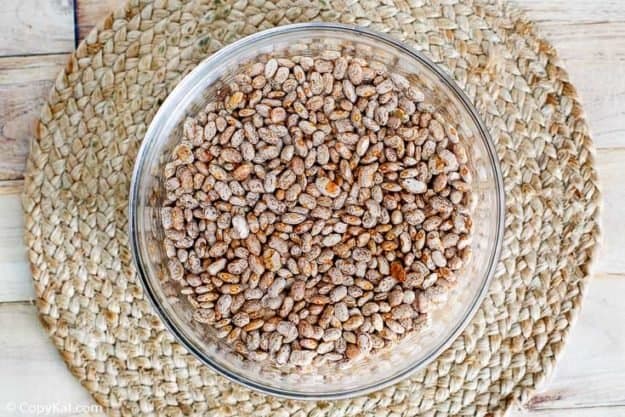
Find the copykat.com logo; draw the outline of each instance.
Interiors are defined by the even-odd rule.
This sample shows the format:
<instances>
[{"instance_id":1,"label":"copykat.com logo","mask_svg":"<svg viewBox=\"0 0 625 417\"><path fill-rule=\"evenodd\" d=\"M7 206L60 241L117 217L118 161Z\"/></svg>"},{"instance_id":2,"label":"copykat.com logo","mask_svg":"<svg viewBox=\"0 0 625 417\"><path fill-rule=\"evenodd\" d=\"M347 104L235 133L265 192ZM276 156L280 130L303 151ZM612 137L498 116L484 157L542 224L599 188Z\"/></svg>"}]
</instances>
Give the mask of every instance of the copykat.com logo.
<instances>
[{"instance_id":1,"label":"copykat.com logo","mask_svg":"<svg viewBox=\"0 0 625 417\"><path fill-rule=\"evenodd\" d=\"M66 402L38 403L23 401L21 402L6 402L4 409L9 415L16 416L48 416L74 414L85 413L102 413L103 409L102 406L94 404L78 404Z\"/></svg>"}]
</instances>

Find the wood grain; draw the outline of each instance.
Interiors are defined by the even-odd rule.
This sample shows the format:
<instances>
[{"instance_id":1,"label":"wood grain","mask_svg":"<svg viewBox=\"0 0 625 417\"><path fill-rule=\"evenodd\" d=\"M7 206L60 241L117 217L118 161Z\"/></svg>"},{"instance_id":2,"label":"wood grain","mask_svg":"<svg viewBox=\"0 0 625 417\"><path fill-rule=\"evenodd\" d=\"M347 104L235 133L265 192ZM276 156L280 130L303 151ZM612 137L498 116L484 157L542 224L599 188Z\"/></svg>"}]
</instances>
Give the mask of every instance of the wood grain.
<instances>
[{"instance_id":1,"label":"wood grain","mask_svg":"<svg viewBox=\"0 0 625 417\"><path fill-rule=\"evenodd\" d=\"M511 414L516 417L525 416L556 417L572 416L622 416L625 404L625 354L622 348L625 344L625 334L620 326L597 325L600 323L610 323L625 316L625 304L612 295L625 293L625 278L610 276L602 276L592 282L585 304L584 312L580 317L553 377L525 407ZM5 353L0 356L0 367L3 371L3 376L0 380L0 417L2 402L21 400L48 402L63 401L75 404L90 404L88 396L66 369L58 353L46 336L36 318L36 307L29 303L0 303L0 346ZM570 408L579 408L585 411L570 415Z\"/></svg>"},{"instance_id":2,"label":"wood grain","mask_svg":"<svg viewBox=\"0 0 625 417\"><path fill-rule=\"evenodd\" d=\"M524 0L515 2L524 8L531 19L536 22L539 30L556 48L573 83L581 95L596 145L600 148L625 147L625 79L622 75L625 71L625 3L621 0L583 1L578 0Z\"/></svg>"},{"instance_id":3,"label":"wood grain","mask_svg":"<svg viewBox=\"0 0 625 417\"><path fill-rule=\"evenodd\" d=\"M22 179L18 179L14 180L0 180L0 195L13 194L19 194L23 190L24 182Z\"/></svg>"},{"instance_id":4,"label":"wood grain","mask_svg":"<svg viewBox=\"0 0 625 417\"><path fill-rule=\"evenodd\" d=\"M95 25L99 24L104 18L114 10L122 6L126 2L123 0L78 0L76 10L77 32L79 40L84 39Z\"/></svg>"},{"instance_id":5,"label":"wood grain","mask_svg":"<svg viewBox=\"0 0 625 417\"><path fill-rule=\"evenodd\" d=\"M625 416L625 406L617 406L615 407L593 407L569 409L534 410L526 410L522 409L518 410L511 410L507 416L508 417L621 417ZM88 416L80 416L84 417Z\"/></svg>"},{"instance_id":6,"label":"wood grain","mask_svg":"<svg viewBox=\"0 0 625 417\"><path fill-rule=\"evenodd\" d=\"M12 413L6 409L10 402L17 406L21 404L41 404L68 403L73 405L92 404L93 402L89 395L72 376L60 357L58 352L48 338L36 317L35 306L27 303L6 303L0 305L0 364L2 375L0 379L0 416L35 415L35 413Z\"/></svg>"},{"instance_id":7,"label":"wood grain","mask_svg":"<svg viewBox=\"0 0 625 417\"><path fill-rule=\"evenodd\" d=\"M551 25L556 26L564 24L577 27L586 24L594 24L608 22L612 22L623 23L625 19L625 10L622 0L605 0L590 2L582 0L512 0L511 2L521 7L534 22L539 23L540 28L543 29ZM594 36L591 32L587 36Z\"/></svg>"},{"instance_id":8,"label":"wood grain","mask_svg":"<svg viewBox=\"0 0 625 417\"><path fill-rule=\"evenodd\" d=\"M592 281L585 299L583 311L573 329L562 356L549 382L545 384L526 406L530 409L582 408L599 406L604 407L625 405L625 332L623 332L622 319L625 315L625 305L620 297L615 297L614 294L625 294L625 279L621 276L605 276Z\"/></svg>"},{"instance_id":9,"label":"wood grain","mask_svg":"<svg viewBox=\"0 0 625 417\"><path fill-rule=\"evenodd\" d=\"M74 47L73 14L73 0L3 0L0 9L0 56L9 56L36 54L65 53L70 52Z\"/></svg>"},{"instance_id":10,"label":"wood grain","mask_svg":"<svg viewBox=\"0 0 625 417\"><path fill-rule=\"evenodd\" d=\"M602 195L601 221L603 237L599 249L593 271L611 274L625 273L625 258L624 254L625 246L625 188L624 183L625 147L610 149L600 149L596 156L596 163Z\"/></svg>"},{"instance_id":11,"label":"wood grain","mask_svg":"<svg viewBox=\"0 0 625 417\"><path fill-rule=\"evenodd\" d=\"M619 22L625 21L625 9L614 2L606 2L605 6L598 8L589 3L585 5L577 4L570 13L564 0L549 2L534 0L524 0L521 4L530 8L530 16L541 22L540 29L557 48L562 60L581 96L597 148L614 148L625 147L625 77L620 76L625 72L625 24ZM0 78L9 80L16 74L7 72L6 77L1 71L20 70L20 60L31 60L30 65L42 65L38 77L46 75L48 79L40 78L33 84L2 85L2 93L12 105L5 110L2 97L0 97L0 150L9 156L0 160L0 180L20 178L27 144L38 109L47 89L42 87L41 81L51 83L58 71L45 70L49 63L43 62L49 57L14 58L0 60ZM79 0L77 4L78 32L82 38L86 35L95 22L99 22L115 7L120 7L123 0ZM602 20L610 16L618 21ZM28 106L27 115L22 112ZM64 62L62 58L56 59Z\"/></svg>"},{"instance_id":12,"label":"wood grain","mask_svg":"<svg viewBox=\"0 0 625 417\"><path fill-rule=\"evenodd\" d=\"M23 236L23 215L19 195L15 194L0 195L0 231L0 267L0 302L10 302L34 299L34 290L26 257L26 251Z\"/></svg>"},{"instance_id":13,"label":"wood grain","mask_svg":"<svg viewBox=\"0 0 625 417\"><path fill-rule=\"evenodd\" d=\"M35 124L43 104L56 76L62 68L67 59L66 55L43 55L39 56L0 58L0 180L14 180L22 178L29 145L34 133ZM0 186L4 194L8 188L15 190L16 182Z\"/></svg>"},{"instance_id":14,"label":"wood grain","mask_svg":"<svg viewBox=\"0 0 625 417\"><path fill-rule=\"evenodd\" d=\"M625 193L623 170L625 163L625 9L623 0L604 0L592 2L581 0L517 0L546 37L553 43L581 96L595 142L598 148L597 163L604 199L602 217L604 240L594 268L598 275L590 282L582 313L552 378L526 406L509 413L514 417L606 417L625 416L625 339L621 317L625 317L625 304L619 302L621 294L625 293ZM74 44L72 0L3 0L0 9L0 56L45 54L41 56L0 58L0 214L0 293L0 417L8 415L4 405L9 401L46 404L63 403L78 405L94 404L88 394L69 373L36 319L36 309L32 304L15 301L32 299L33 292L22 240L22 216L19 198L24 160L39 109L57 73L65 62L65 56L52 54L72 51ZM77 35L82 39L96 23L121 4L124 0L76 0ZM101 414L85 414L74 417L105 417Z\"/></svg>"}]
</instances>

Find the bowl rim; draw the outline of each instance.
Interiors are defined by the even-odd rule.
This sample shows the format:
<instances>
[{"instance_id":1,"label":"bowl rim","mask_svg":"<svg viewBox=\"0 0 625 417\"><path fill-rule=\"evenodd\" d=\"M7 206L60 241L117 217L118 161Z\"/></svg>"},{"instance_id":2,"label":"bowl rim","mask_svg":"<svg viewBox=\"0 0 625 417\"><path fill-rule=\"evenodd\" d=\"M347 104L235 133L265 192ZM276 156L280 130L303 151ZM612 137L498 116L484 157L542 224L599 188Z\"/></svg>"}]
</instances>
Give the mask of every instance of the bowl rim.
<instances>
[{"instance_id":1,"label":"bowl rim","mask_svg":"<svg viewBox=\"0 0 625 417\"><path fill-rule=\"evenodd\" d=\"M182 346L203 364L229 380L258 392L282 398L300 400L334 400L352 398L386 388L402 380L431 363L453 343L474 317L489 289L499 261L503 242L505 219L505 192L502 173L494 142L477 111L465 93L445 71L428 58L413 48L385 34L355 25L324 22L309 22L279 26L254 33L225 46L203 60L175 86L160 106L149 125L136 157L129 190L128 222L129 238L133 262L136 268L139 279L150 303L166 328ZM496 189L498 216L496 224L495 245L489 260L488 272L479 291L474 297L467 315L460 320L444 340L424 358L413 363L383 380L349 390L318 393L304 392L265 385L225 369L205 356L200 349L181 332L160 304L141 260L141 244L137 234L137 223L136 208L140 192L138 186L145 161L145 155L152 141L161 130L162 126L155 122L179 105L178 96L187 97L193 94L195 82L205 75L206 68L248 44L267 39L273 36L312 30L351 33L381 42L406 54L418 61L434 74L444 81L464 107L482 137L485 144Z\"/></svg>"}]
</instances>

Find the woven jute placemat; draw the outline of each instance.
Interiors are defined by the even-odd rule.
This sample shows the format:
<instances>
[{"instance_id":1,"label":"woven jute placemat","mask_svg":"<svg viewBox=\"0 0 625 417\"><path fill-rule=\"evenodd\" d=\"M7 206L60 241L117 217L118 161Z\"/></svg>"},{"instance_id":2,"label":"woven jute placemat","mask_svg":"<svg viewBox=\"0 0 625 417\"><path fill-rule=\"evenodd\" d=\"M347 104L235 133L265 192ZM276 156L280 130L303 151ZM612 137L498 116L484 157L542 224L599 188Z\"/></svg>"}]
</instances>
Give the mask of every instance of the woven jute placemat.
<instances>
[{"instance_id":1,"label":"woven jute placemat","mask_svg":"<svg viewBox=\"0 0 625 417\"><path fill-rule=\"evenodd\" d=\"M211 1L133 0L108 18L81 43L58 78L42 113L28 163L25 188L26 237L41 319L70 370L110 415L325 416L501 415L515 401L523 401L552 369L581 302L598 233L597 223L599 199L590 138L576 94L551 45L538 37L532 24L518 11L505 4L483 0L319 0L215 0ZM480 310L463 334L432 364L396 386L359 398L334 402L297 402L264 396L233 384L204 367L171 338L145 299L132 264L127 231L127 198L134 159L147 127L163 99L186 73L212 52L235 39L272 26L318 19L356 24L389 34L420 50L445 68L474 102L496 142L505 178L507 209L504 249L495 279Z\"/></svg>"}]
</instances>

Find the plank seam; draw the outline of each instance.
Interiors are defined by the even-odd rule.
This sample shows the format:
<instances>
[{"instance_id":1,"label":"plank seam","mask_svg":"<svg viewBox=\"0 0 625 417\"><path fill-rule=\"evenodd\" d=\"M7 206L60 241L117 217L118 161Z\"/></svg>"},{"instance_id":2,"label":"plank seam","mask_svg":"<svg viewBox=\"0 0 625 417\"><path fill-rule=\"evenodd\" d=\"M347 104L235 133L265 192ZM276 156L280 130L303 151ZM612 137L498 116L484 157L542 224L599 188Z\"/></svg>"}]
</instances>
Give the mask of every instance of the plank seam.
<instances>
[{"instance_id":1,"label":"plank seam","mask_svg":"<svg viewBox=\"0 0 625 417\"><path fill-rule=\"evenodd\" d=\"M73 32L74 38L74 47L77 48L80 40L78 17L78 7L77 0L72 0L73 6L73 24L74 34Z\"/></svg>"}]
</instances>

